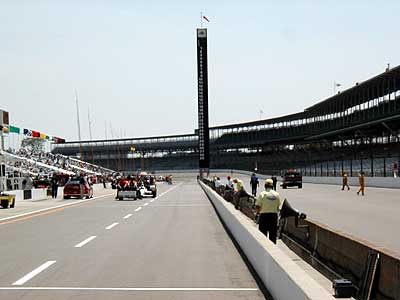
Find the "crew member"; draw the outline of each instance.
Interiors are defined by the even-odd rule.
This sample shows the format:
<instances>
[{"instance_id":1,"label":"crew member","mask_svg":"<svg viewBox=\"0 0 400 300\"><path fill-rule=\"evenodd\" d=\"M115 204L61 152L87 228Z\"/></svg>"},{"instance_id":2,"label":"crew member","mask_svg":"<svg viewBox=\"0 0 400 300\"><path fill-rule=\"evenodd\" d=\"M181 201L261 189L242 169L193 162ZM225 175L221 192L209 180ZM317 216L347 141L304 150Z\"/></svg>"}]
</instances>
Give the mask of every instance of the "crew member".
<instances>
[{"instance_id":1,"label":"crew member","mask_svg":"<svg viewBox=\"0 0 400 300\"><path fill-rule=\"evenodd\" d=\"M234 180L233 178L234 188L233 201L235 208L235 209L239 209L240 205L240 197L245 196L247 196L247 194L244 189L244 185L242 180L235 178Z\"/></svg>"},{"instance_id":2,"label":"crew member","mask_svg":"<svg viewBox=\"0 0 400 300\"><path fill-rule=\"evenodd\" d=\"M252 173L251 180L250 178L250 183L252 190L252 194L255 198L257 194L257 187L259 186L259 182L258 178L255 173Z\"/></svg>"},{"instance_id":3,"label":"crew member","mask_svg":"<svg viewBox=\"0 0 400 300\"><path fill-rule=\"evenodd\" d=\"M358 196L361 191L362 195L363 196L364 196L365 184L365 180L364 173L362 170L359 175L359 183L360 187L357 193Z\"/></svg>"},{"instance_id":4,"label":"crew member","mask_svg":"<svg viewBox=\"0 0 400 300\"><path fill-rule=\"evenodd\" d=\"M51 184L52 194L52 198L57 198L58 186L58 180L56 176L54 174L50 182Z\"/></svg>"},{"instance_id":5,"label":"crew member","mask_svg":"<svg viewBox=\"0 0 400 300\"><path fill-rule=\"evenodd\" d=\"M349 191L350 189L348 182L348 176L346 172L344 172L342 178L342 189L343 191L346 186Z\"/></svg>"},{"instance_id":6,"label":"crew member","mask_svg":"<svg viewBox=\"0 0 400 300\"><path fill-rule=\"evenodd\" d=\"M233 182L231 178L231 176L227 176L227 181L225 185L225 189L232 190L234 186Z\"/></svg>"},{"instance_id":7,"label":"crew member","mask_svg":"<svg viewBox=\"0 0 400 300\"><path fill-rule=\"evenodd\" d=\"M273 183L272 179L267 179L265 182L265 191L261 192L259 196L256 201L256 211L260 214L259 221L259 230L274 243L276 244L277 234L278 214L281 204L280 194L273 190Z\"/></svg>"}]
</instances>

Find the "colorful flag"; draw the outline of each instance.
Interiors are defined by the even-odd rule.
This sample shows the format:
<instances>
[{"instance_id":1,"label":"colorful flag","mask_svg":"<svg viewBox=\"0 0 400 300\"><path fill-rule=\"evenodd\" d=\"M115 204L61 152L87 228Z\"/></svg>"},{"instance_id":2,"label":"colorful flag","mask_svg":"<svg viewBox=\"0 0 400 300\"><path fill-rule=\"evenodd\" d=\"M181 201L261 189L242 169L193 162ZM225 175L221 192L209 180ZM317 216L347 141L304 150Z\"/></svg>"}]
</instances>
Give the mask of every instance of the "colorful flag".
<instances>
[{"instance_id":1,"label":"colorful flag","mask_svg":"<svg viewBox=\"0 0 400 300\"><path fill-rule=\"evenodd\" d=\"M10 125L9 130L10 133L15 133L20 134L20 128Z\"/></svg>"},{"instance_id":2,"label":"colorful flag","mask_svg":"<svg viewBox=\"0 0 400 300\"><path fill-rule=\"evenodd\" d=\"M9 132L9 128L6 126L2 126L2 130L4 133L8 133Z\"/></svg>"},{"instance_id":3,"label":"colorful flag","mask_svg":"<svg viewBox=\"0 0 400 300\"><path fill-rule=\"evenodd\" d=\"M44 140L46 139L47 135L43 133L42 134L41 132L39 137Z\"/></svg>"},{"instance_id":4,"label":"colorful flag","mask_svg":"<svg viewBox=\"0 0 400 300\"><path fill-rule=\"evenodd\" d=\"M32 129L32 137L40 138L40 132L34 131Z\"/></svg>"},{"instance_id":5,"label":"colorful flag","mask_svg":"<svg viewBox=\"0 0 400 300\"><path fill-rule=\"evenodd\" d=\"M24 129L23 132L24 135L28 136L32 136L32 131L28 129Z\"/></svg>"},{"instance_id":6,"label":"colorful flag","mask_svg":"<svg viewBox=\"0 0 400 300\"><path fill-rule=\"evenodd\" d=\"M203 20L204 19L208 22L210 22L210 20L205 16L203 16Z\"/></svg>"}]
</instances>

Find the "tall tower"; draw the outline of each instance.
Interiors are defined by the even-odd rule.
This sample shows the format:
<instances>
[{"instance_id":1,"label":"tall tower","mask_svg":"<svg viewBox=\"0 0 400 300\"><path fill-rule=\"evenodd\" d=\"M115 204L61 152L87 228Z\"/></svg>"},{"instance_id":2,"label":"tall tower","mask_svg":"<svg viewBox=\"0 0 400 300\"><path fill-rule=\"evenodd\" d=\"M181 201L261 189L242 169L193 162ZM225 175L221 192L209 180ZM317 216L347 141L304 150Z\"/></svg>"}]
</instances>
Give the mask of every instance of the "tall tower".
<instances>
[{"instance_id":1,"label":"tall tower","mask_svg":"<svg viewBox=\"0 0 400 300\"><path fill-rule=\"evenodd\" d=\"M198 126L199 160L199 166L200 176L208 174L210 165L209 142L209 129L208 106L208 75L207 52L207 29L201 28L197 30L197 62L198 84Z\"/></svg>"}]
</instances>

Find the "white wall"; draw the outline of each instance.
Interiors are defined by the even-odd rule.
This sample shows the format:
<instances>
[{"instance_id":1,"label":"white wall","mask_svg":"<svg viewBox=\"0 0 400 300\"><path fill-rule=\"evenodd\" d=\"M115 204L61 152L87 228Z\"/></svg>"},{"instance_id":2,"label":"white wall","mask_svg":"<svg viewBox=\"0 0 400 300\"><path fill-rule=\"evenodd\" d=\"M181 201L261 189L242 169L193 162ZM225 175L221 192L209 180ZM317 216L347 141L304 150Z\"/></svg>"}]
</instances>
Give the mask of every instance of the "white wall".
<instances>
[{"instance_id":1,"label":"white wall","mask_svg":"<svg viewBox=\"0 0 400 300\"><path fill-rule=\"evenodd\" d=\"M32 189L32 196L31 200L42 200L47 199L47 189Z\"/></svg>"},{"instance_id":2,"label":"white wall","mask_svg":"<svg viewBox=\"0 0 400 300\"><path fill-rule=\"evenodd\" d=\"M365 177L365 181L366 187L391 188L396 188L400 189L400 178L386 177ZM303 183L325 184L338 185L342 185L342 177L321 177L303 176ZM209 171L211 176L214 173L218 173L231 174L233 171L233 174L239 174L251 176L252 172L248 171L237 170L225 169L213 169ZM349 186L359 186L358 177L349 177ZM261 179L271 178L271 175L256 174ZM281 179L278 177L278 181Z\"/></svg>"},{"instance_id":3,"label":"white wall","mask_svg":"<svg viewBox=\"0 0 400 300\"><path fill-rule=\"evenodd\" d=\"M11 191L6 191L7 194L15 195L17 197L15 198L17 202L18 201L24 200L23 199L23 191L21 190L15 190Z\"/></svg>"}]
</instances>

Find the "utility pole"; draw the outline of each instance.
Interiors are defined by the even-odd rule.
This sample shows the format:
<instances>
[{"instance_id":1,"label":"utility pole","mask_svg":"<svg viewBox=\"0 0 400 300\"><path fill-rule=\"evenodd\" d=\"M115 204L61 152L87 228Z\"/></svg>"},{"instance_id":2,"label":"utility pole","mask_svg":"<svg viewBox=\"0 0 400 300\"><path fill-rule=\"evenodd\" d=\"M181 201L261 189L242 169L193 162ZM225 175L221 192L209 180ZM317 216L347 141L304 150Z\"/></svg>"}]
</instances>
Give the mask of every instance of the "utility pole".
<instances>
[{"instance_id":1,"label":"utility pole","mask_svg":"<svg viewBox=\"0 0 400 300\"><path fill-rule=\"evenodd\" d=\"M92 140L92 135L91 124L90 115L90 111L88 107L88 120L89 130L90 140Z\"/></svg>"},{"instance_id":2,"label":"utility pole","mask_svg":"<svg viewBox=\"0 0 400 300\"><path fill-rule=\"evenodd\" d=\"M75 96L76 104L77 120L78 134L78 138L80 142L81 140L81 133L80 122L79 111L79 107L78 94L76 88L75 90Z\"/></svg>"}]
</instances>

